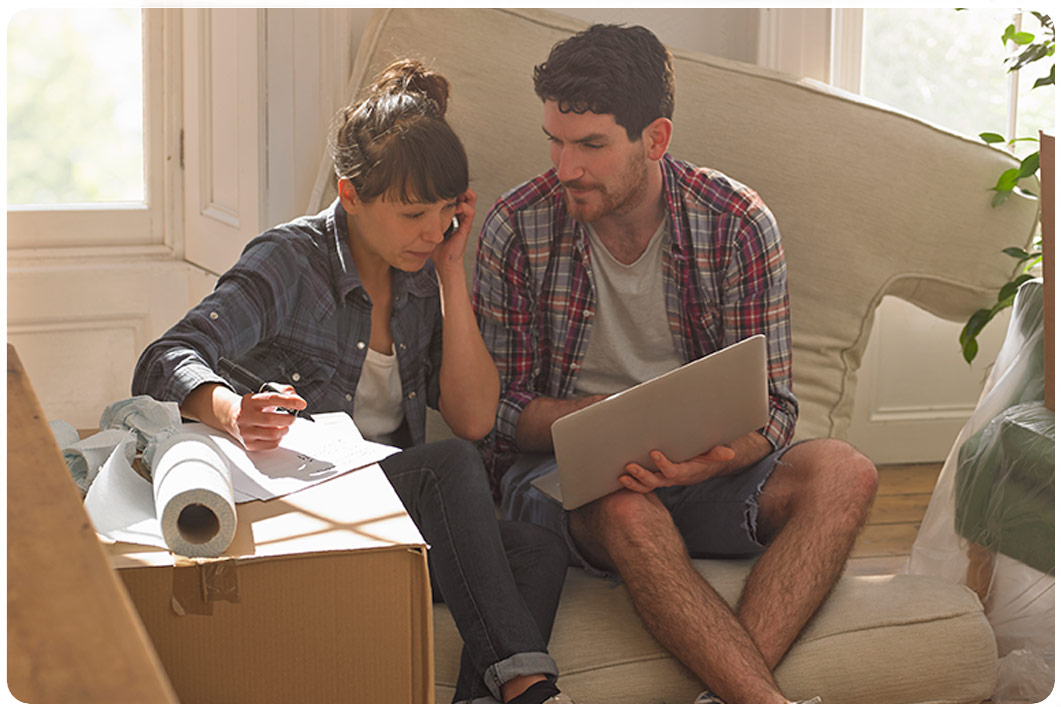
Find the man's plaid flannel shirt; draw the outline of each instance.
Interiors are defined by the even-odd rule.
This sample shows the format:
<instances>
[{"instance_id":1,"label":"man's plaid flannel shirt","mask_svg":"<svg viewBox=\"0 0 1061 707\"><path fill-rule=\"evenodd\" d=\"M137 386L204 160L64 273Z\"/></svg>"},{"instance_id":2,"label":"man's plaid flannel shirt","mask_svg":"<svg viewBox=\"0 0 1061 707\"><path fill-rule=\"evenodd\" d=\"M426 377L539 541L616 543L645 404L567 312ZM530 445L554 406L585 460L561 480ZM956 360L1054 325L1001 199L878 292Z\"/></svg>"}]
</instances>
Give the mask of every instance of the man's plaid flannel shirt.
<instances>
[{"instance_id":1,"label":"man's plaid flannel shirt","mask_svg":"<svg viewBox=\"0 0 1061 707\"><path fill-rule=\"evenodd\" d=\"M478 248L473 301L484 340L500 371L502 392L494 430L481 445L493 488L519 451L515 439L516 425L523 408L536 397L571 398L587 346L596 304L586 228L567 214L563 191L554 169L502 195L485 220ZM777 449L791 441L799 407L791 388L791 342L786 267L777 224L758 194L718 172L684 163L666 155L661 162L664 179L664 195L673 238L663 255L666 306L672 335L687 363L759 332L767 336L770 421L760 432Z\"/></svg>"}]
</instances>

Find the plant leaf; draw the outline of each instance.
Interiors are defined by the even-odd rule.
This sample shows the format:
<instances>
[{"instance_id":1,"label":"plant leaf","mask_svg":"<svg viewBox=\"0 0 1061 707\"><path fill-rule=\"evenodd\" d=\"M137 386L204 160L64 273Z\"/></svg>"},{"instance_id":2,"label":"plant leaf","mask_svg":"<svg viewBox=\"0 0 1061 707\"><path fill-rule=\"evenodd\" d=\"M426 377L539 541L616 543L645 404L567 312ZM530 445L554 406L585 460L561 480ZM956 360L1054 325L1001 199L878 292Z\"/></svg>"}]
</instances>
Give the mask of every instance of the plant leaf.
<instances>
[{"instance_id":1,"label":"plant leaf","mask_svg":"<svg viewBox=\"0 0 1061 707\"><path fill-rule=\"evenodd\" d=\"M994 208L999 206L1003 204L1009 197L1012 192L1010 191L999 191L995 193L992 199L992 207Z\"/></svg>"},{"instance_id":2,"label":"plant leaf","mask_svg":"<svg viewBox=\"0 0 1061 707\"><path fill-rule=\"evenodd\" d=\"M1049 32L1052 36L1053 32L1054 26L1050 16L1036 11L1031 11L1032 15L1037 18L1042 26L1049 30Z\"/></svg>"},{"instance_id":3,"label":"plant leaf","mask_svg":"<svg viewBox=\"0 0 1061 707\"><path fill-rule=\"evenodd\" d=\"M1000 290L998 296L998 304L995 306L1000 309L1009 306L1012 302L1014 296L1021 285L1025 282L1033 278L1033 276L1026 274L1022 274L1004 285Z\"/></svg>"},{"instance_id":4,"label":"plant leaf","mask_svg":"<svg viewBox=\"0 0 1061 707\"><path fill-rule=\"evenodd\" d=\"M982 308L973 313L960 333L959 340L963 345L978 335L995 314L992 309Z\"/></svg>"},{"instance_id":5,"label":"plant leaf","mask_svg":"<svg viewBox=\"0 0 1061 707\"><path fill-rule=\"evenodd\" d=\"M1009 247L1001 251L1005 254L1018 259L1023 260L1033 256L1021 247Z\"/></svg>"},{"instance_id":6,"label":"plant leaf","mask_svg":"<svg viewBox=\"0 0 1061 707\"><path fill-rule=\"evenodd\" d=\"M1016 168L1010 168L1001 173L996 184L993 188L996 191L1001 191L1009 192L1015 187L1020 176L1020 170Z\"/></svg>"},{"instance_id":7,"label":"plant leaf","mask_svg":"<svg viewBox=\"0 0 1061 707\"><path fill-rule=\"evenodd\" d=\"M963 344L962 349L963 359L970 365L978 353L978 344L975 339L971 339Z\"/></svg>"},{"instance_id":8,"label":"plant leaf","mask_svg":"<svg viewBox=\"0 0 1061 707\"><path fill-rule=\"evenodd\" d=\"M1039 170L1040 162L1040 155L1039 150L1028 155L1021 163L1019 171L1019 178L1024 178L1032 176Z\"/></svg>"},{"instance_id":9,"label":"plant leaf","mask_svg":"<svg viewBox=\"0 0 1061 707\"><path fill-rule=\"evenodd\" d=\"M990 144L1004 142L1005 138L1001 135L997 133L991 132L983 132L978 135L985 143Z\"/></svg>"},{"instance_id":10,"label":"plant leaf","mask_svg":"<svg viewBox=\"0 0 1061 707\"><path fill-rule=\"evenodd\" d=\"M1055 67L1051 66L1049 74L1036 80L1033 85L1033 88L1037 88L1041 86L1054 85L1055 81Z\"/></svg>"},{"instance_id":11,"label":"plant leaf","mask_svg":"<svg viewBox=\"0 0 1061 707\"><path fill-rule=\"evenodd\" d=\"M1018 70L1027 64L1038 60L1053 53L1053 45L1041 44L1030 44L1015 60L1011 57L1006 61L1014 61L1013 65L1009 69L1010 72Z\"/></svg>"}]
</instances>

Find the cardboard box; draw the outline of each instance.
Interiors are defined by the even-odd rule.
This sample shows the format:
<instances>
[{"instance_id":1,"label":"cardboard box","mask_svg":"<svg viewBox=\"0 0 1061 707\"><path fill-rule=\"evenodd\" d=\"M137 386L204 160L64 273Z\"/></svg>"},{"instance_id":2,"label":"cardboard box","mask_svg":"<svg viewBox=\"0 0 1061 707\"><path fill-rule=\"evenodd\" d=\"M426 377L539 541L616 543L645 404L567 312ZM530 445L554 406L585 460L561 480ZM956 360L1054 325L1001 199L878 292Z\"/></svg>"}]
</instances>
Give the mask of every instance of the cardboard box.
<instances>
[{"instance_id":1,"label":"cardboard box","mask_svg":"<svg viewBox=\"0 0 1061 707\"><path fill-rule=\"evenodd\" d=\"M151 638L179 699L184 702L382 703L434 702L431 597L424 541L377 464L278 499L238 504L236 536L225 557L193 561L156 549L121 543L106 548Z\"/></svg>"},{"instance_id":2,"label":"cardboard box","mask_svg":"<svg viewBox=\"0 0 1061 707\"><path fill-rule=\"evenodd\" d=\"M7 386L7 637L7 684L10 695L25 703L150 703L175 702L175 697L152 645L116 574L108 564L40 404L14 348L9 343Z\"/></svg>"}]
</instances>

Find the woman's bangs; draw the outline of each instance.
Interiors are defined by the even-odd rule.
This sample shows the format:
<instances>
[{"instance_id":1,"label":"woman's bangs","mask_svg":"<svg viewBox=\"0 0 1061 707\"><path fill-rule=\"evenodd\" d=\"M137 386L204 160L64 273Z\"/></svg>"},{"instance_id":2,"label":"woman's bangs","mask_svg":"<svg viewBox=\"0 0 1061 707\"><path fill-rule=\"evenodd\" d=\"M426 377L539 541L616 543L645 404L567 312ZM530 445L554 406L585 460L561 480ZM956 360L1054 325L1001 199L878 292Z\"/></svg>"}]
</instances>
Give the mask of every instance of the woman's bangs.
<instances>
[{"instance_id":1,"label":"woman's bangs","mask_svg":"<svg viewBox=\"0 0 1061 707\"><path fill-rule=\"evenodd\" d=\"M467 191L469 181L467 158L460 141L448 126L435 124L445 129L410 130L399 136L390 140L373 175L373 180L380 188L378 193L387 193L389 199L406 203L431 202L452 199Z\"/></svg>"}]
</instances>

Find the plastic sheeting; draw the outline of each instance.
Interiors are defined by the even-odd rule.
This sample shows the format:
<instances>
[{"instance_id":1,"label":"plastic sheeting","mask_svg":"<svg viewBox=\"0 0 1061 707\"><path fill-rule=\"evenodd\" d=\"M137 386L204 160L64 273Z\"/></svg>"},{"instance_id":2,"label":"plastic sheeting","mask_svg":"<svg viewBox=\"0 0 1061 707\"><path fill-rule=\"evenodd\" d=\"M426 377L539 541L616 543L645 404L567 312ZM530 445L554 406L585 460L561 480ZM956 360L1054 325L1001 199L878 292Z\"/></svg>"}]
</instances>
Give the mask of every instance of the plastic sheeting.
<instances>
[{"instance_id":1,"label":"plastic sheeting","mask_svg":"<svg viewBox=\"0 0 1061 707\"><path fill-rule=\"evenodd\" d=\"M1047 697L1053 685L1054 663L1054 412L1044 406L1043 298L1041 280L1025 282L1017 295L1007 335L976 408L956 440L944 464L904 572L940 576L970 586L980 595L1000 648L999 678L994 700L998 702L1035 702Z\"/></svg>"}]
</instances>

